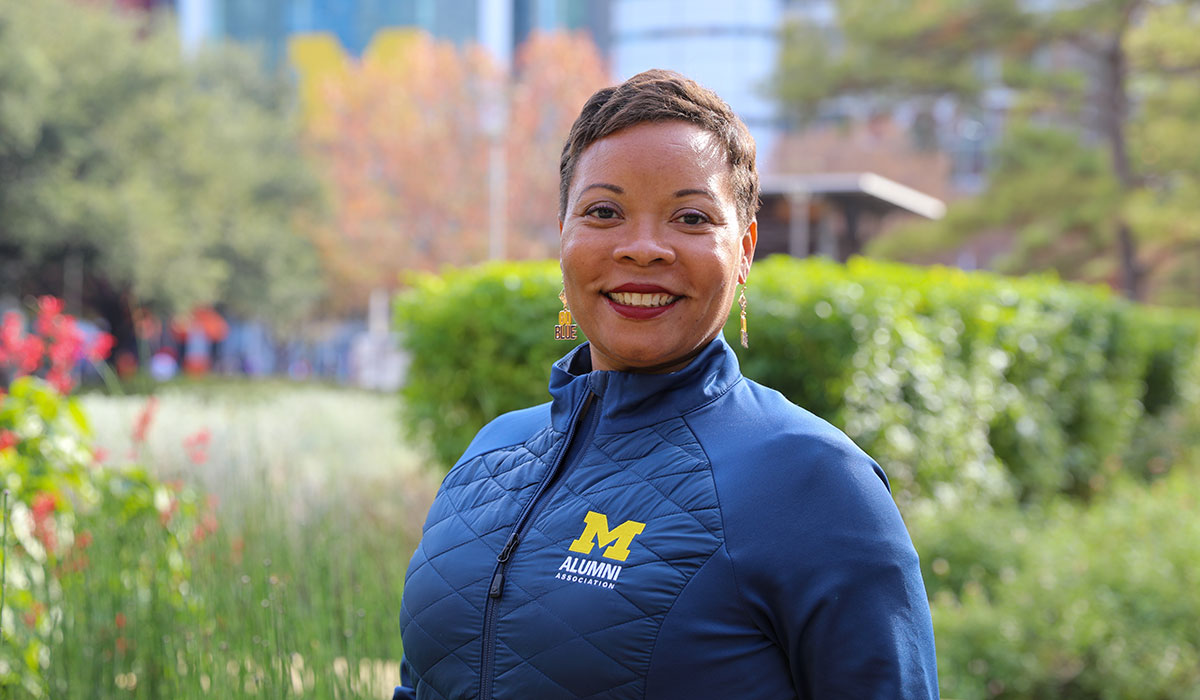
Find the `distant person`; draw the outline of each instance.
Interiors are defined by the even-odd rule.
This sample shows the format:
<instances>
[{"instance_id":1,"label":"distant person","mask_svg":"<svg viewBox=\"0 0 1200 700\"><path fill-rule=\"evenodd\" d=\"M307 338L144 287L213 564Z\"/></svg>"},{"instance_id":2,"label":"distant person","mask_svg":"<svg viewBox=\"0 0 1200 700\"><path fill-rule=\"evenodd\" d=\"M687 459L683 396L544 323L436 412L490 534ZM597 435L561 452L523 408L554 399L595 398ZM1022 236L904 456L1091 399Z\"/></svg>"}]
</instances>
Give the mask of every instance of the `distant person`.
<instances>
[{"instance_id":1,"label":"distant person","mask_svg":"<svg viewBox=\"0 0 1200 700\"><path fill-rule=\"evenodd\" d=\"M745 126L719 97L679 74L650 70L589 98L562 151L559 213L564 306L555 335L570 339L576 322L588 339L552 366L551 402L501 416L482 429L443 482L406 575L400 617L404 656L396 699L555 698L932 700L938 696L932 623L916 554L889 490L884 472L840 431L744 376L721 333L735 299L739 301L745 345L747 301L737 288L749 279L757 235L758 182L754 143Z\"/></svg>"},{"instance_id":2,"label":"distant person","mask_svg":"<svg viewBox=\"0 0 1200 700\"><path fill-rule=\"evenodd\" d=\"M161 383L172 380L178 373L179 365L174 352L168 348L162 348L152 355L150 361L149 373L154 380Z\"/></svg>"}]
</instances>

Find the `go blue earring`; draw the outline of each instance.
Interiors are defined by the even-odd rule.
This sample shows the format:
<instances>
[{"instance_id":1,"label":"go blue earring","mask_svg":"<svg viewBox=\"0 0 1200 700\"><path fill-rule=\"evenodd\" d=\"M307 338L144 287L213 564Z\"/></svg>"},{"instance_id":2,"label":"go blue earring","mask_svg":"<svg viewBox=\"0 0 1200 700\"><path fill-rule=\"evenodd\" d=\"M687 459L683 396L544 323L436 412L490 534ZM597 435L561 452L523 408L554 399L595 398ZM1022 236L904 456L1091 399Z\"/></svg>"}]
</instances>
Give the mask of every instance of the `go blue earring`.
<instances>
[{"instance_id":1,"label":"go blue earring","mask_svg":"<svg viewBox=\"0 0 1200 700\"><path fill-rule=\"evenodd\" d=\"M559 312L558 323L555 327L555 336L556 340L566 340L571 341L577 339L577 327L573 322L573 318L568 306L564 287L558 296L563 305L563 309Z\"/></svg>"}]
</instances>

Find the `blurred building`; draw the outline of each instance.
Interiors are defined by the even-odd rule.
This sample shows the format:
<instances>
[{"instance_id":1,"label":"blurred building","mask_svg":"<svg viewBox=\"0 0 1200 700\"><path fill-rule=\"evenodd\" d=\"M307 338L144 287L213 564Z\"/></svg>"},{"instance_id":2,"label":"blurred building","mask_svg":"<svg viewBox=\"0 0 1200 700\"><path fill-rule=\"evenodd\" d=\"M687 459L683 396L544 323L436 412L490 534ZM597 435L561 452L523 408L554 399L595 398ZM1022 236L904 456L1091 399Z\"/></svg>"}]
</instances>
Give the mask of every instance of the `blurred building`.
<instances>
[{"instance_id":1,"label":"blurred building","mask_svg":"<svg viewBox=\"0 0 1200 700\"><path fill-rule=\"evenodd\" d=\"M299 34L330 33L353 55L360 55L379 30L389 28L420 28L434 36L461 44L473 42L487 46L500 61L508 63L514 50L531 32L561 29L588 31L603 54L609 46L609 0L393 0L173 0L178 10L181 35L187 50L212 40L233 39L259 48L270 65L280 65L286 56L289 38Z\"/></svg>"},{"instance_id":2,"label":"blurred building","mask_svg":"<svg viewBox=\"0 0 1200 700\"><path fill-rule=\"evenodd\" d=\"M737 2L722 0L615 0L613 5L611 59L615 79L622 80L649 68L666 68L684 73L722 96L747 124L756 140L760 169L769 169L773 150L780 134L780 116L776 101L770 96L769 81L775 69L785 9L798 3L781 0L744 0Z\"/></svg>"}]
</instances>

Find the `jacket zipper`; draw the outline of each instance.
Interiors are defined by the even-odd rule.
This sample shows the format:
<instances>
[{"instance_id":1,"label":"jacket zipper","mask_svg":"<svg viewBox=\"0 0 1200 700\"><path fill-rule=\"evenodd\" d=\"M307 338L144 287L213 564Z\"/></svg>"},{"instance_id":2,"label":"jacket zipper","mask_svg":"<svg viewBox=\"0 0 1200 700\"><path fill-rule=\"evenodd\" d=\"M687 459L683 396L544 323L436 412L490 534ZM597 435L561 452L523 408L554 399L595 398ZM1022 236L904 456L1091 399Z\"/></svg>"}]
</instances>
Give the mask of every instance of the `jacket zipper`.
<instances>
[{"instance_id":1,"label":"jacket zipper","mask_svg":"<svg viewBox=\"0 0 1200 700\"><path fill-rule=\"evenodd\" d=\"M533 521L533 516L543 506L547 496L552 492L551 486L556 486L562 481L558 477L566 471L567 467L564 463L571 450L581 424L587 421L593 430L596 422L589 413L596 395L589 391L572 418L570 429L556 462L543 479L534 495L522 511L497 559L488 591L488 596L485 606L482 656L481 660L479 700L491 700L494 668L495 644L495 619L497 603L503 592L504 584L504 570L525 531L527 524Z\"/></svg>"}]
</instances>

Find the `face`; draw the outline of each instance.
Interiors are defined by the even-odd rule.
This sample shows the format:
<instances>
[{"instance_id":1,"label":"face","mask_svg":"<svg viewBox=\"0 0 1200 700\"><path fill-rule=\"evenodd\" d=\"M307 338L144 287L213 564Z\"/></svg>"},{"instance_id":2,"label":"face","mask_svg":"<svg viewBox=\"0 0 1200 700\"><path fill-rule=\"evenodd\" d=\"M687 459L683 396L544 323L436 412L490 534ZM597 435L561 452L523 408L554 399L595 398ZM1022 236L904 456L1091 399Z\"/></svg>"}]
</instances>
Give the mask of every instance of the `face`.
<instances>
[{"instance_id":1,"label":"face","mask_svg":"<svg viewBox=\"0 0 1200 700\"><path fill-rule=\"evenodd\" d=\"M731 307L737 285L747 279L756 240L756 222L739 225L725 150L714 135L690 123L673 121L641 124L617 132L590 145L580 156L569 190L565 218L560 222L562 271L567 298L575 319L589 340L593 369L667 373L684 367L721 331Z\"/></svg>"}]
</instances>

